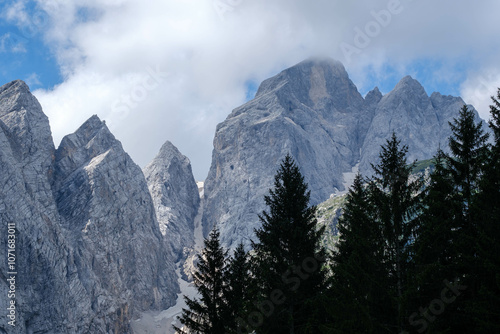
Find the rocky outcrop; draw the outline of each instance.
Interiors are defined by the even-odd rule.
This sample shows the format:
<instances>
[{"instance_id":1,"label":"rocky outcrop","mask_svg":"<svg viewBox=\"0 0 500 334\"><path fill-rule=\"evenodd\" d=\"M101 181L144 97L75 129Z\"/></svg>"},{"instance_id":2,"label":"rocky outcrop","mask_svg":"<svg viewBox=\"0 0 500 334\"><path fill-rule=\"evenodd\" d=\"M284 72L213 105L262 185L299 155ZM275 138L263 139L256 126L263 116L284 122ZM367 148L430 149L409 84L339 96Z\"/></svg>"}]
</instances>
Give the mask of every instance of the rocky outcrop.
<instances>
[{"instance_id":1,"label":"rocky outcrop","mask_svg":"<svg viewBox=\"0 0 500 334\"><path fill-rule=\"evenodd\" d=\"M176 297L176 277L172 260L163 244L150 194L142 171L123 150L120 142L115 139L106 126L97 116L93 116L74 133L65 137L55 154L54 189L58 210L62 219L62 225L75 250L75 260L83 278L82 283L90 296L92 308L100 316L108 316L113 313L127 320L136 311L143 311L151 309L162 309L170 305Z\"/></svg>"},{"instance_id":2,"label":"rocky outcrop","mask_svg":"<svg viewBox=\"0 0 500 334\"><path fill-rule=\"evenodd\" d=\"M172 250L178 260L192 248L194 244L194 220L197 214L200 203L200 198L197 185L193 175L190 162L188 158L181 154L178 150L171 142L167 141L161 148L160 151L150 164L143 169L153 201L160 229L165 242Z\"/></svg>"},{"instance_id":3,"label":"rocky outcrop","mask_svg":"<svg viewBox=\"0 0 500 334\"><path fill-rule=\"evenodd\" d=\"M80 316L68 311L74 305L72 298L76 292L84 290L79 280L69 273L76 271L70 249L63 236L50 184L52 175L54 148L47 118L43 113L39 104L22 81L15 81L0 87L0 228L2 229L0 241L0 253L2 257L0 264L0 306L2 313L0 320L0 333L26 333L38 331L42 333L55 332L65 332L68 324L78 322ZM7 237L9 225L15 230L15 260L12 267L7 267ZM15 303L14 319L6 317L7 308L11 302ZM15 279L8 283L7 279ZM13 319L14 323L8 324Z\"/></svg>"},{"instance_id":4,"label":"rocky outcrop","mask_svg":"<svg viewBox=\"0 0 500 334\"><path fill-rule=\"evenodd\" d=\"M248 245L254 229L259 225L257 216L264 207L263 197L273 183L273 178L281 160L288 152L293 156L301 168L312 192L311 199L314 204L328 198L335 188L342 189L342 172L349 170L359 159L359 148L363 142L373 114L350 79L341 63L328 60L313 59L301 63L262 83L254 99L233 111L224 122L217 126L211 168L205 184L205 201L204 222L205 234L216 222L221 232L222 243L226 246L234 246L241 241Z\"/></svg>"},{"instance_id":5,"label":"rocky outcrop","mask_svg":"<svg viewBox=\"0 0 500 334\"><path fill-rule=\"evenodd\" d=\"M464 100L456 97L446 97L436 93L429 97L422 86L409 76L402 79L391 92L383 96L377 87L362 98L341 63L328 59L308 59L262 82L254 99L235 109L216 129L211 167L205 183L205 203L203 220L205 235L216 223L219 227L223 246L234 247L241 241L248 245L254 235L253 230L261 225L257 216L265 208L263 198L273 185L273 177L280 162L287 153L291 154L299 165L311 192L311 204L317 204L327 199L331 194L344 189L342 174L359 165L359 170L366 175L371 173L371 163L377 163L380 147L394 131L405 145L409 145L409 159L427 159L434 155L439 145L444 148L450 133L448 122L457 116Z\"/></svg>"},{"instance_id":6,"label":"rocky outcrop","mask_svg":"<svg viewBox=\"0 0 500 334\"><path fill-rule=\"evenodd\" d=\"M448 123L458 116L458 112L465 103L460 97L444 96L438 93L434 93L429 97L420 83L407 75L399 82L391 92L380 98L378 102L372 105L376 110L361 150L360 171L365 175L370 175L372 171L371 164L377 162L381 145L385 144L386 140L391 136L393 131L397 134L403 145L408 145L408 161L427 159L432 157L437 151L440 146L442 150L448 151L448 139L452 133ZM366 101L373 100L371 91L366 97ZM476 111L476 121L481 121L478 113ZM482 126L487 129L486 122Z\"/></svg>"},{"instance_id":7,"label":"rocky outcrop","mask_svg":"<svg viewBox=\"0 0 500 334\"><path fill-rule=\"evenodd\" d=\"M145 310L166 308L174 303L178 287L171 257L164 246L145 179L139 167L135 165L103 123L95 115L73 134L64 138L58 150L54 149L48 121L37 101L23 82L16 81L0 87L0 225L5 237L9 226L16 226L15 297L5 298L11 285L7 280L10 276L6 261L0 261L0 308L5 310L12 299L16 304L16 326L12 327L5 316L0 317L0 333L130 333L129 322L133 315ZM0 240L1 255L6 259L7 236Z\"/></svg>"}]
</instances>

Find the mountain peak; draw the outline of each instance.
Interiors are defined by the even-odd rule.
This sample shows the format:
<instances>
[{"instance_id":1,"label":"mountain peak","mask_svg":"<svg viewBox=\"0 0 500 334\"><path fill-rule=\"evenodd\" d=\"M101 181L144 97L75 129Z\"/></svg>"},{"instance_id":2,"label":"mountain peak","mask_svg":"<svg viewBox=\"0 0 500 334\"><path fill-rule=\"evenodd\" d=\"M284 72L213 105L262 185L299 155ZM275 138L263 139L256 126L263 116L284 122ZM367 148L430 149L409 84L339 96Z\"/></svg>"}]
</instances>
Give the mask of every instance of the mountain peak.
<instances>
[{"instance_id":1,"label":"mountain peak","mask_svg":"<svg viewBox=\"0 0 500 334\"><path fill-rule=\"evenodd\" d=\"M87 129L95 130L99 130L105 126L107 126L106 125L105 121L103 121L96 115L92 115L89 119L82 124L77 131L82 131Z\"/></svg>"},{"instance_id":2,"label":"mountain peak","mask_svg":"<svg viewBox=\"0 0 500 334\"><path fill-rule=\"evenodd\" d=\"M161 233L165 238L166 243L170 246L174 254L180 259L186 249L194 246L194 219L197 213L200 200L198 189L192 171L189 159L183 155L170 141L166 141L162 146L157 156L144 168L143 172L146 178L156 211Z\"/></svg>"},{"instance_id":3,"label":"mountain peak","mask_svg":"<svg viewBox=\"0 0 500 334\"><path fill-rule=\"evenodd\" d=\"M427 97L427 93L426 93L424 88L420 83L420 82L415 79L413 79L410 75L406 75L408 76L403 77L397 84L394 89L393 92L403 91L404 92L413 91L421 93L424 93Z\"/></svg>"},{"instance_id":4,"label":"mountain peak","mask_svg":"<svg viewBox=\"0 0 500 334\"><path fill-rule=\"evenodd\" d=\"M39 116L43 114L42 109L36 98L32 95L28 86L24 81L20 80L15 80L0 87L0 100L3 102L0 106L0 116L3 116L9 113L23 109L24 109L31 113L35 114Z\"/></svg>"},{"instance_id":5,"label":"mountain peak","mask_svg":"<svg viewBox=\"0 0 500 334\"><path fill-rule=\"evenodd\" d=\"M291 67L290 69L294 69L292 68L297 67L308 66L306 67L315 66L320 66L325 67L336 68L342 71L345 71L345 68L343 64L339 61L329 57L325 57L313 56Z\"/></svg>"},{"instance_id":6,"label":"mountain peak","mask_svg":"<svg viewBox=\"0 0 500 334\"><path fill-rule=\"evenodd\" d=\"M177 148L174 144L167 140L162 146L159 151L158 156L169 156L173 154L174 155L181 155L180 151Z\"/></svg>"},{"instance_id":7,"label":"mountain peak","mask_svg":"<svg viewBox=\"0 0 500 334\"><path fill-rule=\"evenodd\" d=\"M88 142L99 134L101 138L108 142L114 142L115 138L106 125L105 121L102 121L97 115L93 115L86 121L76 130L74 134L66 136L63 140L67 137L75 137L71 139L73 140L77 138L79 142L84 143Z\"/></svg>"},{"instance_id":8,"label":"mountain peak","mask_svg":"<svg viewBox=\"0 0 500 334\"><path fill-rule=\"evenodd\" d=\"M28 92L30 91L28 85L23 81L18 79L10 82L0 87L0 94L4 94L4 92Z\"/></svg>"},{"instance_id":9,"label":"mountain peak","mask_svg":"<svg viewBox=\"0 0 500 334\"><path fill-rule=\"evenodd\" d=\"M407 75L398 82L393 90L389 93L385 95L382 99L385 105L390 105L394 107L399 105L407 107L403 108L409 110L412 108L409 106L416 106L420 110L426 109L431 105L431 101L424 88L418 81Z\"/></svg>"},{"instance_id":10,"label":"mountain peak","mask_svg":"<svg viewBox=\"0 0 500 334\"><path fill-rule=\"evenodd\" d=\"M318 73L322 73L322 80L327 81L328 78L337 77L348 78L348 75L342 63L331 58L321 57L311 57L291 67L284 70L277 75L262 82L257 92L256 97L267 93L283 86L287 82L291 83L304 80L311 76L311 74Z\"/></svg>"},{"instance_id":11,"label":"mountain peak","mask_svg":"<svg viewBox=\"0 0 500 334\"><path fill-rule=\"evenodd\" d=\"M271 93L278 94L281 100L281 104L289 108L292 99L311 108L320 109L330 109L327 107L333 105L340 110L345 110L351 108L355 108L359 109L364 103L363 99L354 84L350 79L342 63L330 58L313 57L303 61L262 82L256 94L256 99L260 98Z\"/></svg>"},{"instance_id":12,"label":"mountain peak","mask_svg":"<svg viewBox=\"0 0 500 334\"><path fill-rule=\"evenodd\" d=\"M98 116L93 115L73 133L68 135L63 138L58 149L56 151L56 162L61 173L67 175L74 170L83 166L89 161L113 148L122 154L126 154L123 150L121 144L108 129L104 121L101 121Z\"/></svg>"},{"instance_id":13,"label":"mountain peak","mask_svg":"<svg viewBox=\"0 0 500 334\"><path fill-rule=\"evenodd\" d=\"M383 96L378 87L375 87L374 89L367 93L365 97L365 101L370 105L376 104L381 100Z\"/></svg>"}]
</instances>

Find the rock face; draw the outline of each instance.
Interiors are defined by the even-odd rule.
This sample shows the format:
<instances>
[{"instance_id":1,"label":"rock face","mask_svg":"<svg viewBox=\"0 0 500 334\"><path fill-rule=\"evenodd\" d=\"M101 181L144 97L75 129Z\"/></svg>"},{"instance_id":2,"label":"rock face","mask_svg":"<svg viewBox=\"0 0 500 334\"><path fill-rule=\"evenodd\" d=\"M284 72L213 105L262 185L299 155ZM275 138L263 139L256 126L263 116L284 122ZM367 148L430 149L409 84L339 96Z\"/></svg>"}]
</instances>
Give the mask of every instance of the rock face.
<instances>
[{"instance_id":1,"label":"rock face","mask_svg":"<svg viewBox=\"0 0 500 334\"><path fill-rule=\"evenodd\" d=\"M429 97L420 83L407 75L399 82L391 92L380 98L376 104L371 103L371 107L375 109L373 118L364 143L361 150L360 170L366 175L370 175L372 171L371 164L378 161L380 146L384 144L394 131L403 144L408 146L408 160L411 161L431 158L440 146L445 152L448 148L448 141L451 131L448 123L458 116L458 112L465 103L460 97L444 96L435 92ZM371 91L366 97L366 101L372 98ZM476 112L477 121L481 120ZM484 128L488 128L486 124L482 124Z\"/></svg>"},{"instance_id":2,"label":"rock face","mask_svg":"<svg viewBox=\"0 0 500 334\"><path fill-rule=\"evenodd\" d=\"M92 308L98 310L104 316L113 312L126 320L135 311L166 308L176 297L175 285L176 279L172 260L164 247L156 218L153 204L142 171L123 150L121 143L116 140L102 121L97 116L93 116L74 133L64 138L55 155L54 189L58 210L62 218L62 224L77 252L75 256L80 270L86 273L82 283L91 295Z\"/></svg>"},{"instance_id":3,"label":"rock face","mask_svg":"<svg viewBox=\"0 0 500 334\"><path fill-rule=\"evenodd\" d=\"M146 310L166 308L174 303L178 288L171 255L164 246L145 179L140 169L123 150L120 144L96 116L92 117L73 134L65 137L58 150L54 149L48 121L37 101L23 82L17 81L0 87L0 224L6 236L8 224L16 224L16 244L16 327L12 327L5 316L0 317L0 333L130 333L129 322L133 315ZM7 298L7 262L0 261L0 307L5 311L9 302ZM2 255L7 248L7 238L0 238Z\"/></svg>"},{"instance_id":4,"label":"rock face","mask_svg":"<svg viewBox=\"0 0 500 334\"><path fill-rule=\"evenodd\" d=\"M450 132L448 122L458 115L458 111L464 103L461 98L446 96L435 93L429 97L421 85L410 77L403 78L391 92L383 97L377 87L363 98L355 87L341 63L328 59L309 59L294 66L263 82L260 86L254 99L235 109L216 129L211 167L205 184L204 231L205 235L216 223L221 231L221 239L224 246L235 247L240 241L248 245L255 229L260 225L258 216L265 208L263 198L273 185L273 178L280 162L287 153L291 154L299 165L311 192L311 204L317 204L327 199L331 193L344 189L342 175L358 164L362 174L371 174L370 163L377 162L380 147L394 130L404 144L409 145L409 159L427 159L434 155L439 145L445 149Z\"/></svg>"},{"instance_id":5,"label":"rock face","mask_svg":"<svg viewBox=\"0 0 500 334\"><path fill-rule=\"evenodd\" d=\"M194 244L194 220L197 214L200 203L200 199L198 189L192 171L189 159L180 153L176 147L168 141L161 147L160 151L150 164L144 168L144 172L153 201L160 229L165 242L176 256L176 260L180 260Z\"/></svg>"},{"instance_id":6,"label":"rock face","mask_svg":"<svg viewBox=\"0 0 500 334\"><path fill-rule=\"evenodd\" d=\"M0 333L27 333L37 330L41 332L65 332L65 322L75 322L79 320L76 314L70 315L67 308L72 307L71 296L83 288L78 279L66 274L75 270L70 251L63 237L57 212L51 189L52 159L55 150L52 141L47 117L42 113L40 105L31 95L27 86L21 81L15 81L0 87L0 217L1 227L0 250L2 257L0 264L0 306L2 313L0 320ZM8 268L6 260L8 224L15 227L15 261L13 268ZM15 301L15 327L8 324L11 319L6 317L6 311L11 301ZM7 278L15 277L15 296L7 298L11 283L7 285ZM18 275L7 274L13 271Z\"/></svg>"}]
</instances>

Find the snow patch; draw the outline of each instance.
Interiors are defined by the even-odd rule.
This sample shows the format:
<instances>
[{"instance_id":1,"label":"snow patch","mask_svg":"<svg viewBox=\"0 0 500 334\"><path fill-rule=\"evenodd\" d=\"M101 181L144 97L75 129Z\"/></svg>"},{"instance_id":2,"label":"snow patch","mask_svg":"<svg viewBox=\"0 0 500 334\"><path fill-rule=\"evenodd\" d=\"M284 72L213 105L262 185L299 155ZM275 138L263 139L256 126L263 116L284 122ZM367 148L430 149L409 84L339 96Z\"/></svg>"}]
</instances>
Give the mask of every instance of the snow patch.
<instances>
[{"instance_id":1,"label":"snow patch","mask_svg":"<svg viewBox=\"0 0 500 334\"><path fill-rule=\"evenodd\" d=\"M184 263L181 261L176 264L176 272L180 289L180 292L177 297L175 305L165 310L158 312L149 311L142 313L140 318L131 323L133 333L138 334L175 334L172 324L180 327L182 325L178 319L182 313L182 309L187 307L183 296L191 298L199 298L196 288L193 283L185 280L181 272ZM191 261L200 253L204 246L204 242L202 222L203 210L203 182L197 182L202 199L200 202L199 210L194 222L195 226L195 241L194 250L186 262Z\"/></svg>"},{"instance_id":2,"label":"snow patch","mask_svg":"<svg viewBox=\"0 0 500 334\"><path fill-rule=\"evenodd\" d=\"M185 295L192 299L199 297L196 289L193 283L190 283L182 279L180 273L181 267L179 262L176 271L181 292L177 295L176 305L166 310L159 312L151 312L151 311L142 313L141 318L131 323L134 334L174 334L175 332L172 325L180 326L182 325L178 319L182 312L182 308L187 308L184 298Z\"/></svg>"}]
</instances>

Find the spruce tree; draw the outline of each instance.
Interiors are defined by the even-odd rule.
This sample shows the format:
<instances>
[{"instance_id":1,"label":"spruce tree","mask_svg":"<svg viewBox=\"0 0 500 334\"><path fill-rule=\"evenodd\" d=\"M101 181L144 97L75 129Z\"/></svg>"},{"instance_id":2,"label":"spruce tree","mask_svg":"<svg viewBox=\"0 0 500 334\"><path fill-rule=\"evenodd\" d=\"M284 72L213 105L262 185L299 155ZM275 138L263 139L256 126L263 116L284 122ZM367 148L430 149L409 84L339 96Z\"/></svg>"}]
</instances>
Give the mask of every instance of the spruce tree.
<instances>
[{"instance_id":1,"label":"spruce tree","mask_svg":"<svg viewBox=\"0 0 500 334\"><path fill-rule=\"evenodd\" d=\"M482 128L481 121L476 124L473 110L464 105L460 111L459 116L449 123L452 131L452 135L449 139L450 155L447 159L447 163L452 174L456 191L458 195L463 203L463 214L465 227L472 227L472 220L470 206L472 202L472 198L478 186L482 170L488 154L487 143L489 136Z\"/></svg>"},{"instance_id":2,"label":"spruce tree","mask_svg":"<svg viewBox=\"0 0 500 334\"><path fill-rule=\"evenodd\" d=\"M491 97L492 103L493 103L490 107L490 114L491 118L488 123L489 123L490 128L493 130L495 141L497 148L500 141L500 88L498 88L497 91L497 95Z\"/></svg>"},{"instance_id":3,"label":"spruce tree","mask_svg":"<svg viewBox=\"0 0 500 334\"><path fill-rule=\"evenodd\" d=\"M233 255L229 261L226 277L226 281L228 285L227 296L228 311L227 322L228 333L244 333L248 331L245 319L246 319L249 313L250 303L253 297L253 291L251 272L251 268L248 254L244 251L244 246L241 242L235 250Z\"/></svg>"},{"instance_id":4,"label":"spruce tree","mask_svg":"<svg viewBox=\"0 0 500 334\"><path fill-rule=\"evenodd\" d=\"M410 324L416 330L434 332L445 332L453 321L453 313L449 305L444 313L440 313L438 317L429 310L422 312L420 307L428 307L430 302L440 297L443 290L446 286L446 281L453 282L457 276L456 266L457 254L454 243L455 235L455 226L456 216L461 207L454 196L453 180L451 174L446 165L446 155L440 149L434 159L435 164L425 191L423 199L423 207L416 230L416 239L413 245L414 252L415 274L412 286L412 308L414 312L409 317Z\"/></svg>"},{"instance_id":5,"label":"spruce tree","mask_svg":"<svg viewBox=\"0 0 500 334\"><path fill-rule=\"evenodd\" d=\"M480 122L476 123L473 110L464 105L460 111L459 116L450 123L452 134L449 140L450 154L447 158L448 169L452 175L455 199L460 208L454 216L454 237L453 241L456 252L456 266L457 278L462 286L468 286L460 298L449 307L456 312L455 322L450 326L456 330L473 331L476 326L474 322L474 301L478 296L480 275L479 248L478 242L479 234L479 211L474 209L474 204L477 198L480 181L484 171L488 155L488 147L487 142L490 134L485 133Z\"/></svg>"},{"instance_id":6,"label":"spruce tree","mask_svg":"<svg viewBox=\"0 0 500 334\"><path fill-rule=\"evenodd\" d=\"M497 254L500 254L500 89L498 89L497 96L493 96L490 108L491 119L489 125L494 135L494 142L485 165L484 172L479 185L479 193L476 199L474 207L477 213L478 233L477 243L479 263L478 274L479 278L478 289L478 295L473 306L475 324L477 332L484 333L500 332L500 258Z\"/></svg>"},{"instance_id":7,"label":"spruce tree","mask_svg":"<svg viewBox=\"0 0 500 334\"><path fill-rule=\"evenodd\" d=\"M383 264L388 271L387 275L389 282L387 290L392 300L392 305L387 305L385 309L389 315L393 312L392 321L382 324L391 332L400 332L408 326L409 309L408 294L409 281L414 275L411 250L418 216L421 208L421 191L424 184L420 178L410 178L413 165L408 165L406 156L408 150L408 146L401 146L394 132L392 136L382 147L380 155L380 161L378 165L372 165L375 175L372 182L371 193L375 215L381 227L386 246Z\"/></svg>"},{"instance_id":8,"label":"spruce tree","mask_svg":"<svg viewBox=\"0 0 500 334\"><path fill-rule=\"evenodd\" d=\"M338 223L339 239L332 257L332 272L330 292L331 302L328 308L332 318L331 322L335 333L382 333L386 332L381 324L386 323L387 310L385 306L391 303L384 292L387 288L386 271L383 267L383 261L385 245L382 235L381 227L374 218L372 205L369 192L361 175L357 174L347 196L346 203L343 209L343 213Z\"/></svg>"},{"instance_id":9,"label":"spruce tree","mask_svg":"<svg viewBox=\"0 0 500 334\"><path fill-rule=\"evenodd\" d=\"M226 327L228 311L228 307L226 298L227 294L227 285L225 281L227 267L226 262L227 252L221 247L219 237L219 230L215 227L204 242L204 248L199 256L199 261L194 276L194 284L200 297L192 299L186 296L184 298L189 309L183 309L180 321L184 326L180 328L173 326L177 333L184 334L217 334L226 333Z\"/></svg>"},{"instance_id":10,"label":"spruce tree","mask_svg":"<svg viewBox=\"0 0 500 334\"><path fill-rule=\"evenodd\" d=\"M309 205L310 193L298 168L291 156L287 154L275 176L274 187L264 199L268 209L259 216L263 226L255 231L258 240L252 244L255 251L253 269L253 273L257 281L258 291L253 311L248 318L250 325L254 327L257 333L271 333L275 334L286 333L318 333L320 311L318 312L316 302L322 298L325 285L325 274L323 268L325 260L325 250L319 245L324 228L318 228L315 216L316 207Z\"/></svg>"}]
</instances>

